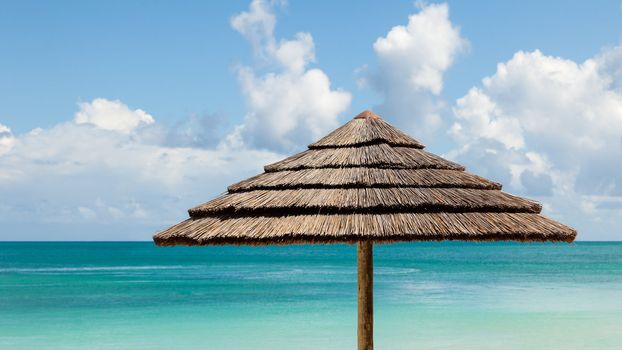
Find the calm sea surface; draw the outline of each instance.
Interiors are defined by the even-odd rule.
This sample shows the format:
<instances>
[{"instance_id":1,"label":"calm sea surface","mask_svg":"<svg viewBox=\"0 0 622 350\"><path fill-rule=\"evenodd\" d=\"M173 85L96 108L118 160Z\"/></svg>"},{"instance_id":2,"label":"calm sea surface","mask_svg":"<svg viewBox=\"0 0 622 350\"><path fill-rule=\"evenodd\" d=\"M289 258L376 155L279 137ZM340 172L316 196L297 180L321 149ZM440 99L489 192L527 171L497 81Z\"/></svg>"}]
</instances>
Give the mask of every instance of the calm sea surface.
<instances>
[{"instance_id":1,"label":"calm sea surface","mask_svg":"<svg viewBox=\"0 0 622 350\"><path fill-rule=\"evenodd\" d=\"M356 247L347 245L268 247L180 247L158 248L149 242L129 243L0 243L0 349L356 349ZM499 243L471 244L447 242L381 245L375 247L375 342L378 349L622 349L622 243L528 244Z\"/></svg>"}]
</instances>

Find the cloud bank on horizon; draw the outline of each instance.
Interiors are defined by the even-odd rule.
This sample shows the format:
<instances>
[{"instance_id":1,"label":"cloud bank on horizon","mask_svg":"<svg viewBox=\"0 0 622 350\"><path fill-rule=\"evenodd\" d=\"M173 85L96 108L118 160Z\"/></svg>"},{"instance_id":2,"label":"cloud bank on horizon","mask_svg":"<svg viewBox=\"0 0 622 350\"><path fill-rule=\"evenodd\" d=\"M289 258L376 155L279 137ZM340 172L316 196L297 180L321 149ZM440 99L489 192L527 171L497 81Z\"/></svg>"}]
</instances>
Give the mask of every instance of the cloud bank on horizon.
<instances>
[{"instance_id":1,"label":"cloud bank on horizon","mask_svg":"<svg viewBox=\"0 0 622 350\"><path fill-rule=\"evenodd\" d=\"M328 73L311 65L317 62L313 35L301 31L291 39L278 39L275 35L277 3L253 0L247 10L231 17L230 24L250 44L255 62L250 66L238 66L235 70L247 111L242 122L222 132L212 132L218 117L189 117L176 127L165 126L147 111L102 97L78 104L78 110L63 123L14 136L9 125L0 124L0 219L24 234L2 231L0 240L61 239L148 239L154 228L162 228L185 217L185 209L223 191L229 183L259 173L263 165L280 159L337 127L352 103L352 93L332 86ZM443 100L444 73L469 50L470 43L451 19L448 4L418 4L416 11L370 44L377 61L370 64L375 68L362 76L362 85L378 93L383 101L375 108L397 126L423 140L454 145L446 156L466 165L469 171L503 183L506 191L534 198L544 203L544 213L579 229L580 239L621 239L618 230L622 221L622 46L609 47L583 62L549 56L540 51L518 51L507 62L499 62L495 71L455 101ZM75 225L107 227L139 224L145 231L131 235L124 230L89 236L50 235L27 229L28 225Z\"/></svg>"}]
</instances>

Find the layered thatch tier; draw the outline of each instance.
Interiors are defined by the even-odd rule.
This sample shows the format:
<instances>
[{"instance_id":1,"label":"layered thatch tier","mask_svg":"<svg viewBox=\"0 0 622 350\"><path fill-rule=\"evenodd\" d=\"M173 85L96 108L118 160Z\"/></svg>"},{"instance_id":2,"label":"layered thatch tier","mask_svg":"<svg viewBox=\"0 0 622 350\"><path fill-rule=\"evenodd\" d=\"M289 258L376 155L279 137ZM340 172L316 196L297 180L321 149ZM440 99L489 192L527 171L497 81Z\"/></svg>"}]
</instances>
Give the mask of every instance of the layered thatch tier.
<instances>
[{"instance_id":1,"label":"layered thatch tier","mask_svg":"<svg viewBox=\"0 0 622 350\"><path fill-rule=\"evenodd\" d=\"M332 148L310 149L273 164L263 167L266 172L320 168L374 167L381 168L416 169L441 169L464 170L463 166L417 148L411 147L394 147L384 143L369 145L365 145L354 147L342 147Z\"/></svg>"},{"instance_id":2,"label":"layered thatch tier","mask_svg":"<svg viewBox=\"0 0 622 350\"><path fill-rule=\"evenodd\" d=\"M418 188L404 187L382 188L366 187L368 188L318 188L271 190L259 190L227 194L189 210L190 216L194 218L213 215L225 215L239 213L245 213L251 215L278 215L283 213L294 214L314 214L322 212L344 213L425 212L517 212L540 213L541 204L496 190L467 189L463 188Z\"/></svg>"},{"instance_id":3,"label":"layered thatch tier","mask_svg":"<svg viewBox=\"0 0 622 350\"><path fill-rule=\"evenodd\" d=\"M338 188L421 187L491 189L500 190L502 185L463 171L439 169L393 169L358 167L356 168L327 168L305 169L294 171L284 171L264 173L237 183L228 187L229 193L265 189L290 189L313 188Z\"/></svg>"},{"instance_id":4,"label":"layered thatch tier","mask_svg":"<svg viewBox=\"0 0 622 350\"><path fill-rule=\"evenodd\" d=\"M376 242L459 240L480 241L514 240L519 241L573 241L576 232L568 227L536 214L521 213L404 213L402 214L380 214L286 215L278 217L253 216L227 217L211 217L187 220L164 231L154 237L156 244L163 245L277 244L316 243L353 243L360 240L370 240Z\"/></svg>"},{"instance_id":5,"label":"layered thatch tier","mask_svg":"<svg viewBox=\"0 0 622 350\"><path fill-rule=\"evenodd\" d=\"M573 241L576 235L575 230L540 215L541 207L539 203L502 192L500 184L464 171L464 167L423 150L423 145L390 125L371 112L365 112L310 146L308 150L265 167L265 173L229 186L228 193L189 210L191 218L157 234L154 239L158 245L266 244L357 242L361 240L380 242L403 241L462 240Z\"/></svg>"}]
</instances>

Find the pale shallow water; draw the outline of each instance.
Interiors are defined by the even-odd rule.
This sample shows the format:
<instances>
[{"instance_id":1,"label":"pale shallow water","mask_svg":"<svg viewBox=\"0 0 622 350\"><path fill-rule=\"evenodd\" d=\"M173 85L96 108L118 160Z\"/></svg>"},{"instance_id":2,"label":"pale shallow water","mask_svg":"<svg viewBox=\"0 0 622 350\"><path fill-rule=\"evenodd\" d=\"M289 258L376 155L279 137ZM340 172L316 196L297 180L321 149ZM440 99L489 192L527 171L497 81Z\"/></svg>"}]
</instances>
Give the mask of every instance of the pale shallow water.
<instances>
[{"instance_id":1,"label":"pale shallow water","mask_svg":"<svg viewBox=\"0 0 622 350\"><path fill-rule=\"evenodd\" d=\"M159 248L148 242L116 243L0 243L0 349L356 349L356 246L346 245L267 247L179 247ZM375 342L378 349L622 349L622 243L528 244L506 243L487 243L473 244L447 242L382 245L375 247Z\"/></svg>"}]
</instances>

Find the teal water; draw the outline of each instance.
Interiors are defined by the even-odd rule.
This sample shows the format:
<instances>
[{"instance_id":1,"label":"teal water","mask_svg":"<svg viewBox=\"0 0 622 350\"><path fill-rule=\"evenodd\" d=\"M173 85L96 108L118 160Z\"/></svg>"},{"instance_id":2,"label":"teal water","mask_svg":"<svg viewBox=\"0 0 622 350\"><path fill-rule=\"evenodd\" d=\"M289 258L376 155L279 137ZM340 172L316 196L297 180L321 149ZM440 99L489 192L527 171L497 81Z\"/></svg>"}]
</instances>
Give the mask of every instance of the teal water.
<instances>
[{"instance_id":1,"label":"teal water","mask_svg":"<svg viewBox=\"0 0 622 350\"><path fill-rule=\"evenodd\" d=\"M347 245L265 247L181 247L159 248L148 242L116 243L0 243L0 349L356 349L356 247ZM378 349L622 349L622 243L528 244L502 243L469 244L447 242L380 245L375 247L375 342Z\"/></svg>"}]
</instances>

